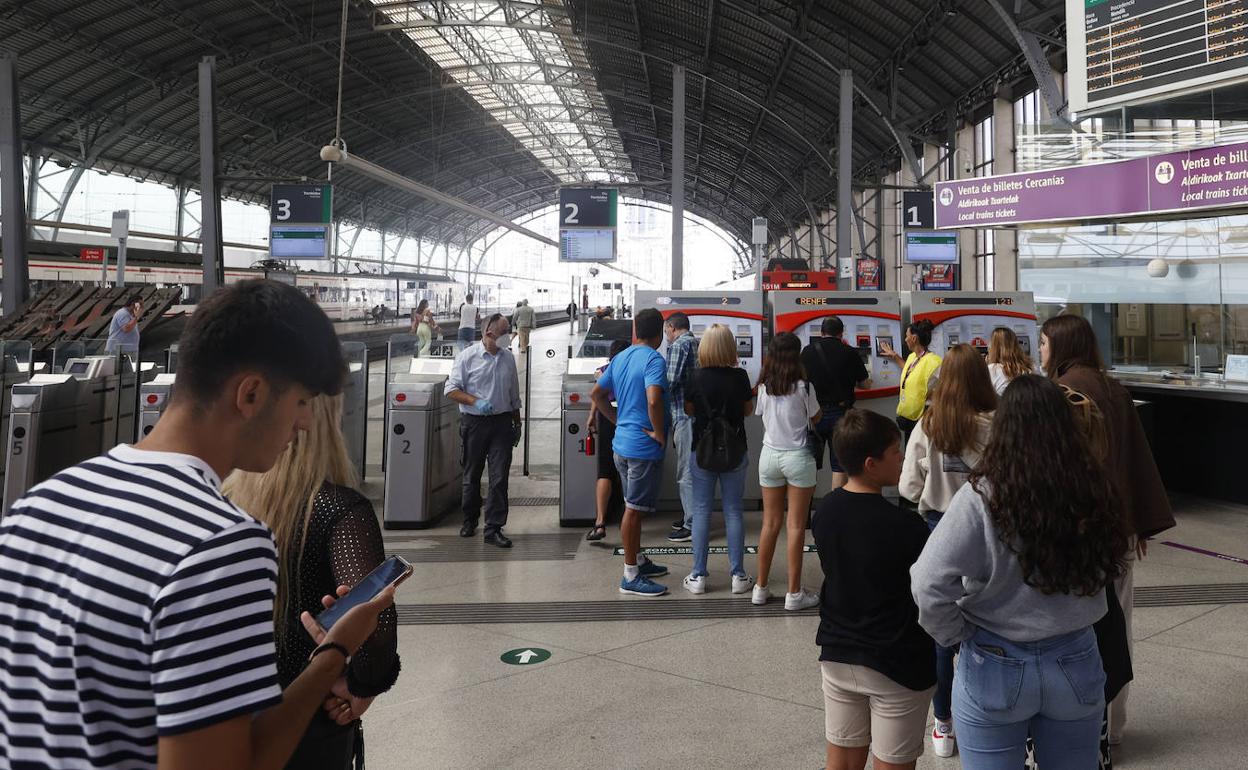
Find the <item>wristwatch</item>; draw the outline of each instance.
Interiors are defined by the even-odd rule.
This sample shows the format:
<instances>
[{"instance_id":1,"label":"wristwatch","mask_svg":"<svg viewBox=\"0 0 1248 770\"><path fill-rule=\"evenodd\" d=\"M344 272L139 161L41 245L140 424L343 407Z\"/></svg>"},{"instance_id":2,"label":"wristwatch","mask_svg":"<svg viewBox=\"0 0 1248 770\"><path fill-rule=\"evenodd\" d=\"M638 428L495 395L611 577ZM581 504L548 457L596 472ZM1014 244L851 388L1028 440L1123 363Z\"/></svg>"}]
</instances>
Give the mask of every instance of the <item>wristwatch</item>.
<instances>
[{"instance_id":1,"label":"wristwatch","mask_svg":"<svg viewBox=\"0 0 1248 770\"><path fill-rule=\"evenodd\" d=\"M340 653L343 658L343 668L345 670L350 661L350 653L344 645L334 642L325 642L313 650L309 656L308 660L310 662L322 653L332 650Z\"/></svg>"}]
</instances>

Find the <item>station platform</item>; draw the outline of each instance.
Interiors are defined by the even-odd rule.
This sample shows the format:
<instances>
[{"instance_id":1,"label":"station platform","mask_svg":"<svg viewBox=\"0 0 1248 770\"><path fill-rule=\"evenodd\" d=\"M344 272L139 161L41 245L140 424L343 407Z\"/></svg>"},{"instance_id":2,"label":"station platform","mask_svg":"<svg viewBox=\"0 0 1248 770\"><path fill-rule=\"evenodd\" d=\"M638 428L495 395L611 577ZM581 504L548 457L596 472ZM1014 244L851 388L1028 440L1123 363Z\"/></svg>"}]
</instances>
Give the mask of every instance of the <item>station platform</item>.
<instances>
[{"instance_id":1,"label":"station platform","mask_svg":"<svg viewBox=\"0 0 1248 770\"><path fill-rule=\"evenodd\" d=\"M558 527L558 460L553 435L537 440L558 425L559 380L572 336L563 324L533 334L533 373L532 412L543 420L534 430L529 477L523 477L519 452L513 466L508 534L516 545L506 552L457 535L460 522L452 516L430 530L386 532L387 551L401 554L416 566L398 596L403 673L394 689L377 699L363 719L368 758L375 767L726 767L821 768L824 754L823 711L816 641L817 611L786 613L781 599L759 608L728 590L727 556L712 552L707 594L695 597L680 586L692 563L687 544L667 543L671 513L656 513L644 523L642 546L682 552L651 555L671 573L660 580L671 593L657 600L622 596L616 591L622 570L617 527L598 543L584 542L585 530ZM1115 768L1133 770L1242 768L1242 725L1248 710L1248 658L1242 630L1248 622L1248 563L1218 556L1248 557L1248 508L1184 496L1174 500L1178 526L1151 544L1148 557L1136 567L1135 674L1125 741L1114 753ZM960 760L934 758L929 745L917 766L923 770L955 770ZM814 553L805 555L803 584L817 589L822 575ZM746 547L757 545L761 513L746 511ZM381 513L381 475L373 472L366 488ZM781 586L787 565L780 548L770 583ZM714 517L712 546L724 546L722 518ZM755 571L756 555L747 552L746 569Z\"/></svg>"}]
</instances>

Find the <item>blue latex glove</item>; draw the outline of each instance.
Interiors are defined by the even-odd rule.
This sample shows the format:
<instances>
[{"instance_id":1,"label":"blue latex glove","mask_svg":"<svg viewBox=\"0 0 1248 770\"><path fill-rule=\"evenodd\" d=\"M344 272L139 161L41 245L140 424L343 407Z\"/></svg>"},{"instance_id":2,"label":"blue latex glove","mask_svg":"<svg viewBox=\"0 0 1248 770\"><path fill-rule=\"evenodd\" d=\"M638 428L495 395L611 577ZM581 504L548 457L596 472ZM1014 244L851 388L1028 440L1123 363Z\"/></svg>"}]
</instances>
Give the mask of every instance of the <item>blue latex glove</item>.
<instances>
[{"instance_id":1,"label":"blue latex glove","mask_svg":"<svg viewBox=\"0 0 1248 770\"><path fill-rule=\"evenodd\" d=\"M493 405L487 398L478 398L475 402L474 407L483 415L489 416L494 414L495 410Z\"/></svg>"}]
</instances>

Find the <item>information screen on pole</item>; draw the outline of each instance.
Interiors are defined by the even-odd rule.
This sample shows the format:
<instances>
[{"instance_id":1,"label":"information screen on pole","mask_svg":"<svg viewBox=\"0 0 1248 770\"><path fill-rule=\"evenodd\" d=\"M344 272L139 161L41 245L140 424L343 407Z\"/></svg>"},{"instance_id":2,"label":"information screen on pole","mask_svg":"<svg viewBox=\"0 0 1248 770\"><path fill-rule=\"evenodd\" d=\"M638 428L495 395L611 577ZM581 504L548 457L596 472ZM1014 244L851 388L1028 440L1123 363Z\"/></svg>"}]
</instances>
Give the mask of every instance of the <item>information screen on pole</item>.
<instances>
[{"instance_id":1,"label":"information screen on pole","mask_svg":"<svg viewBox=\"0 0 1248 770\"><path fill-rule=\"evenodd\" d=\"M299 185L273 185L271 191L271 222L278 223L307 224L330 224L332 220L332 189L330 185L316 184L301 184Z\"/></svg>"},{"instance_id":2,"label":"information screen on pole","mask_svg":"<svg viewBox=\"0 0 1248 770\"><path fill-rule=\"evenodd\" d=\"M957 264L959 261L957 232L931 231L906 231L904 235L905 241L904 262L911 264Z\"/></svg>"},{"instance_id":3,"label":"information screen on pole","mask_svg":"<svg viewBox=\"0 0 1248 770\"><path fill-rule=\"evenodd\" d=\"M1124 103L1180 94L1248 79L1248 4L1240 0L1066 0L1068 76L1070 106L1074 111L1094 110Z\"/></svg>"},{"instance_id":4,"label":"information screen on pole","mask_svg":"<svg viewBox=\"0 0 1248 770\"><path fill-rule=\"evenodd\" d=\"M559 196L560 260L570 262L613 262L617 257L618 190L606 188L561 188Z\"/></svg>"},{"instance_id":5,"label":"information screen on pole","mask_svg":"<svg viewBox=\"0 0 1248 770\"><path fill-rule=\"evenodd\" d=\"M275 259L328 259L329 225L281 225L273 224L270 229L270 254Z\"/></svg>"}]
</instances>

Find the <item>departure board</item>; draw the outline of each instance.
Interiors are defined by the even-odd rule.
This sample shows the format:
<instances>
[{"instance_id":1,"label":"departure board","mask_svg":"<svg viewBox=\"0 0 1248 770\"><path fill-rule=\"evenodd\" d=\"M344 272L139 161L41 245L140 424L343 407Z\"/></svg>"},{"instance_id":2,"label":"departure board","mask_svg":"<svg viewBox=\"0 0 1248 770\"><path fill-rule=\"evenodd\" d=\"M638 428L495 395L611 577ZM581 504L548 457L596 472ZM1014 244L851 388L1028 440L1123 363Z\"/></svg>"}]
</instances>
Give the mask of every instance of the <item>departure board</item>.
<instances>
[{"instance_id":1,"label":"departure board","mask_svg":"<svg viewBox=\"0 0 1248 770\"><path fill-rule=\"evenodd\" d=\"M1248 78L1248 0L1067 0L1069 82L1071 110L1077 111L1092 110L1224 85Z\"/></svg>"}]
</instances>

